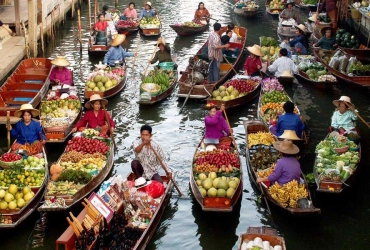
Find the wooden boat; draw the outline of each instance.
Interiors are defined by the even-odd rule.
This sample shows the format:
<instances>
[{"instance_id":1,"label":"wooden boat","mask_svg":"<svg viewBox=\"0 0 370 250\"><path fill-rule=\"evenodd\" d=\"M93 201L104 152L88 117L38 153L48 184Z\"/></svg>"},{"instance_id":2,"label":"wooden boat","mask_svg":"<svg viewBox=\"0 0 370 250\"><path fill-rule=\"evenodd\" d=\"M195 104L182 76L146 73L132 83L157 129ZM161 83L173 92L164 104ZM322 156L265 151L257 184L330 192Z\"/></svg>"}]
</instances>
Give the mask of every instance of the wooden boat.
<instances>
[{"instance_id":1,"label":"wooden boat","mask_svg":"<svg viewBox=\"0 0 370 250\"><path fill-rule=\"evenodd\" d=\"M85 88L84 93L84 99L87 100L89 99L91 95L95 94L99 94L101 97L106 99L112 97L116 95L122 91L126 85L126 74L122 79L117 85L112 88L105 91L87 91Z\"/></svg>"},{"instance_id":2,"label":"wooden boat","mask_svg":"<svg viewBox=\"0 0 370 250\"><path fill-rule=\"evenodd\" d=\"M289 40L290 38L294 38L296 35L296 28L288 27L278 27L277 31L278 37L279 35L280 40Z\"/></svg>"},{"instance_id":3,"label":"wooden boat","mask_svg":"<svg viewBox=\"0 0 370 250\"><path fill-rule=\"evenodd\" d=\"M327 81L318 81L310 79L308 75L303 71L300 69L298 69L298 74L295 74L297 77L305 82L310 84L315 87L319 89L327 89L334 85L338 83L338 81L333 82L331 81L325 80Z\"/></svg>"},{"instance_id":4,"label":"wooden boat","mask_svg":"<svg viewBox=\"0 0 370 250\"><path fill-rule=\"evenodd\" d=\"M201 33L205 31L209 28L209 22L206 22L208 23L199 27L195 27L182 25L168 25L180 36L189 36Z\"/></svg>"},{"instance_id":5,"label":"wooden boat","mask_svg":"<svg viewBox=\"0 0 370 250\"><path fill-rule=\"evenodd\" d=\"M10 111L10 116L12 116L11 122L14 123L20 120L14 117L14 112L18 110L22 104L30 103L35 108L39 105L42 99L46 94L49 88L50 82L49 77L52 67L51 60L44 58L35 58L33 59L27 59L23 60L0 88L0 111L1 123L5 124L6 120L7 111Z\"/></svg>"},{"instance_id":6,"label":"wooden boat","mask_svg":"<svg viewBox=\"0 0 370 250\"><path fill-rule=\"evenodd\" d=\"M171 192L173 188L173 183L170 179L165 176L161 176L165 186L165 191L163 197L160 202L158 208L153 215L148 226L143 233L132 249L135 250L142 250L146 249L146 248L149 243L151 238L155 232L159 225L164 212L169 202L171 196ZM75 245L76 235L70 225L63 234L57 239L56 244L56 249L63 245L65 249L75 249ZM86 209L85 207L77 217L81 222L87 213ZM135 174L131 173L127 176L127 180L131 180L131 181L135 179ZM120 213L123 209L122 207L117 209ZM95 245L93 243L90 249Z\"/></svg>"},{"instance_id":7,"label":"wooden boat","mask_svg":"<svg viewBox=\"0 0 370 250\"><path fill-rule=\"evenodd\" d=\"M0 209L0 215L4 216L5 217L11 218L11 219L13 223L11 224L4 224L0 223L0 229L3 228L14 228L18 226L34 212L43 198L44 196L45 190L49 176L47 157L46 152L44 147L43 149L43 157L45 161L45 175L42 184L38 187L31 187L32 193L33 191L35 195L33 197L25 206L20 209L11 210L9 209L4 210Z\"/></svg>"},{"instance_id":8,"label":"wooden boat","mask_svg":"<svg viewBox=\"0 0 370 250\"><path fill-rule=\"evenodd\" d=\"M267 0L266 3L266 12L274 17L279 17L280 13L283 11L284 7L280 8L270 8L270 7L269 3L272 1Z\"/></svg>"},{"instance_id":9,"label":"wooden boat","mask_svg":"<svg viewBox=\"0 0 370 250\"><path fill-rule=\"evenodd\" d=\"M116 26L116 29L119 34L123 34L127 35L135 33L139 31L139 22L134 26L128 26L120 25L118 21L115 26Z\"/></svg>"},{"instance_id":10,"label":"wooden boat","mask_svg":"<svg viewBox=\"0 0 370 250\"><path fill-rule=\"evenodd\" d=\"M198 69L193 70L193 65L188 64L187 70L182 75L179 80L179 91L177 95L179 97L186 98L189 94L189 98L200 99L204 99L210 96L214 88L221 86L229 77L234 71L241 60L243 48L245 47L247 35L247 29L240 27L235 27L235 32L240 35L242 39L241 43L230 43L230 48L239 48L241 51L237 58L230 57L226 57L230 64L225 61L220 63L220 77L219 81L203 84L205 82L201 82L201 84L197 84L193 85L191 79L194 71L194 75L198 75L201 74ZM198 64L198 63L203 64L204 60L202 60L202 50L207 46L206 42L202 47L196 54L194 58L195 63ZM227 30L227 27L221 27L221 34ZM208 65L206 68L208 69Z\"/></svg>"},{"instance_id":11,"label":"wooden boat","mask_svg":"<svg viewBox=\"0 0 370 250\"><path fill-rule=\"evenodd\" d=\"M250 92L249 92L245 95L238 98L236 98L232 100L226 101L214 99L215 98L209 97L207 100L207 104L213 104L218 106L216 107L220 107L223 103L224 104L226 109L235 107L248 103L254 99L257 95L259 95L261 83L261 81L259 81L256 85L254 89ZM227 84L227 83L228 82L224 83Z\"/></svg>"},{"instance_id":12,"label":"wooden boat","mask_svg":"<svg viewBox=\"0 0 370 250\"><path fill-rule=\"evenodd\" d=\"M231 198L223 197L203 197L199 190L196 180L194 171L193 166L191 166L190 175L190 186L195 199L201 207L203 211L211 212L232 212L234 205L238 202L241 197L243 188L243 174L241 164L240 165L240 175L239 179L240 181L236 189L234 194ZM193 158L195 159L197 151L198 153L198 148L201 148L201 145L206 143L204 137L196 150ZM237 145L232 142L232 148L236 149L238 159L240 163L240 159Z\"/></svg>"},{"instance_id":13,"label":"wooden boat","mask_svg":"<svg viewBox=\"0 0 370 250\"><path fill-rule=\"evenodd\" d=\"M238 6L238 4L237 3L234 7L234 13L239 16L247 18L253 18L257 16L259 12L259 6L254 8L248 8L244 5L245 6Z\"/></svg>"},{"instance_id":14,"label":"wooden boat","mask_svg":"<svg viewBox=\"0 0 370 250\"><path fill-rule=\"evenodd\" d=\"M246 147L246 153L247 169L253 183L262 194L269 209L269 203L274 205L279 208L293 215L297 215L304 216L322 213L320 209L314 207L312 203L312 199L308 188L307 183L303 175L301 175L301 179L303 179L305 183L306 190L308 191L308 196L307 198L309 202L309 207L305 208L299 208L284 207L272 197L267 187L264 183L258 184L257 181L257 173L253 168L257 166L252 166L251 159L253 153L253 148ZM253 133L262 132L268 132L269 130L267 126L263 122L254 120L256 121L244 121L244 125L246 133L246 141L248 145L248 136ZM271 146L265 146L265 148L274 148Z\"/></svg>"},{"instance_id":15,"label":"wooden boat","mask_svg":"<svg viewBox=\"0 0 370 250\"><path fill-rule=\"evenodd\" d=\"M107 44L105 45L99 45L95 44L95 36L91 36L93 37L90 40L89 38L88 51L88 55L91 56L103 57L106 54L110 47L111 46Z\"/></svg>"},{"instance_id":16,"label":"wooden boat","mask_svg":"<svg viewBox=\"0 0 370 250\"><path fill-rule=\"evenodd\" d=\"M162 26L162 25L161 21L160 24L158 28L143 28L143 26L139 25L140 33L145 36L156 36L160 35Z\"/></svg>"},{"instance_id":17,"label":"wooden boat","mask_svg":"<svg viewBox=\"0 0 370 250\"><path fill-rule=\"evenodd\" d=\"M240 240L238 246L238 250L241 250L243 242L247 242L252 241L257 237L261 237L262 241L268 241L270 242L270 246L274 246L279 245L282 247L282 250L286 250L286 247L284 238L279 236L277 230L269 227L261 226L263 227L248 227L247 232L240 235Z\"/></svg>"},{"instance_id":18,"label":"wooden boat","mask_svg":"<svg viewBox=\"0 0 370 250\"><path fill-rule=\"evenodd\" d=\"M318 173L316 165L320 162L321 162L317 152L313 169L313 171L317 187L316 191L319 192L338 194L342 193L343 190L351 186L349 185L354 182L356 176L360 172L361 164L360 165L361 157L361 145L360 143L357 145L358 149L358 163L355 164L355 168L348 178L344 180L344 181L340 179L339 181L329 180L322 180L320 179L321 175ZM326 139L330 136L330 132L326 137L325 139Z\"/></svg>"}]
</instances>

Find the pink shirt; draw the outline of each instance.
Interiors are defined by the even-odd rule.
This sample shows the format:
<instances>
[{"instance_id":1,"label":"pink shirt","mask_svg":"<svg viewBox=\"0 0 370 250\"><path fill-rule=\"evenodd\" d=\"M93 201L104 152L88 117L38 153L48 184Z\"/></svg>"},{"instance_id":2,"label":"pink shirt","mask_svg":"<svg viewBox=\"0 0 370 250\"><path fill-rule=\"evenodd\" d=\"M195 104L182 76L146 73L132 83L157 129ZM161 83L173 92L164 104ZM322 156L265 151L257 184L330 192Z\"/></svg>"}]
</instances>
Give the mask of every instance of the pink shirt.
<instances>
[{"instance_id":1,"label":"pink shirt","mask_svg":"<svg viewBox=\"0 0 370 250\"><path fill-rule=\"evenodd\" d=\"M65 67L61 70L58 69L58 67L54 67L51 72L50 77L50 81L54 82L55 80L59 80L60 84L72 85L72 75L71 71L67 68Z\"/></svg>"},{"instance_id":2,"label":"pink shirt","mask_svg":"<svg viewBox=\"0 0 370 250\"><path fill-rule=\"evenodd\" d=\"M123 13L124 16L128 18L132 18L136 19L137 17L137 13L135 9L126 8Z\"/></svg>"}]
</instances>

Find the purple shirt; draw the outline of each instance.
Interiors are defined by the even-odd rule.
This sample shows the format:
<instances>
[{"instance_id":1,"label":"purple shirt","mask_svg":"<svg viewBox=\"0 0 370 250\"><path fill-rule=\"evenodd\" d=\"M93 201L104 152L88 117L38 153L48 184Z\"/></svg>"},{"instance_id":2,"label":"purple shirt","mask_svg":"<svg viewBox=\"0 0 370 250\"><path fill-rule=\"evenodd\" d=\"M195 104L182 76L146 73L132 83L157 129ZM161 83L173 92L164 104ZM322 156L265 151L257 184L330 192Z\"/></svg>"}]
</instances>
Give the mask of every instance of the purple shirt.
<instances>
[{"instance_id":1,"label":"purple shirt","mask_svg":"<svg viewBox=\"0 0 370 250\"><path fill-rule=\"evenodd\" d=\"M205 118L205 126L206 130L205 134L205 138L218 139L219 139L225 136L223 132L226 132L228 136L229 134L230 136L229 129L229 128L220 110L216 111L216 115L212 117L208 115Z\"/></svg>"},{"instance_id":2,"label":"purple shirt","mask_svg":"<svg viewBox=\"0 0 370 250\"><path fill-rule=\"evenodd\" d=\"M60 85L61 84L71 85L72 83L72 77L71 72L68 68L64 67L61 71L57 68L59 67L54 67L50 75L50 81L54 82L56 79L60 81Z\"/></svg>"},{"instance_id":3,"label":"purple shirt","mask_svg":"<svg viewBox=\"0 0 370 250\"><path fill-rule=\"evenodd\" d=\"M281 186L293 180L297 180L298 184L300 180L301 171L299 161L293 157L284 157L280 159L277 162L275 169L272 174L268 176L268 179L273 185L276 181Z\"/></svg>"}]
</instances>

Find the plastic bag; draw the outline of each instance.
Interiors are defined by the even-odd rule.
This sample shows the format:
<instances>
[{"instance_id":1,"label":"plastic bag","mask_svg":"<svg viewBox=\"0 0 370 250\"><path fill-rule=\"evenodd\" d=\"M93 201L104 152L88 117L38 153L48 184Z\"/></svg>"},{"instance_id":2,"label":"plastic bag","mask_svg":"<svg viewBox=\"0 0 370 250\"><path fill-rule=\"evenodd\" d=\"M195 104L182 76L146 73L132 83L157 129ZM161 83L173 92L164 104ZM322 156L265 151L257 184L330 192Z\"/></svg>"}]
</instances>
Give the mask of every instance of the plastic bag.
<instances>
[{"instance_id":1,"label":"plastic bag","mask_svg":"<svg viewBox=\"0 0 370 250\"><path fill-rule=\"evenodd\" d=\"M152 183L146 186L145 187L145 192L153 198L157 198L163 195L164 193L164 185L162 183L152 180Z\"/></svg>"},{"instance_id":2,"label":"plastic bag","mask_svg":"<svg viewBox=\"0 0 370 250\"><path fill-rule=\"evenodd\" d=\"M329 63L329 66L333 68L333 69L337 69L340 63L338 57L332 57L332 58Z\"/></svg>"},{"instance_id":3,"label":"plastic bag","mask_svg":"<svg viewBox=\"0 0 370 250\"><path fill-rule=\"evenodd\" d=\"M338 70L341 72L345 72L346 70L346 69L348 62L348 58L344 55L340 57L339 60L339 65Z\"/></svg>"},{"instance_id":4,"label":"plastic bag","mask_svg":"<svg viewBox=\"0 0 370 250\"><path fill-rule=\"evenodd\" d=\"M357 62L357 58L355 57L351 57L348 62L346 69L347 74L351 72L349 71L351 66L356 64Z\"/></svg>"}]
</instances>

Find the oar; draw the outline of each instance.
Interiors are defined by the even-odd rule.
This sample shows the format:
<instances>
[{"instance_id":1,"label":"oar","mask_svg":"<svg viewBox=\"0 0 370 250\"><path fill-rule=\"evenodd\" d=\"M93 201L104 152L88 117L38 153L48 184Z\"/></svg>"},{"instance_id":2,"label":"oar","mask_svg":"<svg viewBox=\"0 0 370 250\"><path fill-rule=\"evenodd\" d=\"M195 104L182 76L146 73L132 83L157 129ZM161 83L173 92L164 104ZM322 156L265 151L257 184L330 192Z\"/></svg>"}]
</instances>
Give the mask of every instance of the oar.
<instances>
[{"instance_id":1,"label":"oar","mask_svg":"<svg viewBox=\"0 0 370 250\"><path fill-rule=\"evenodd\" d=\"M149 60L152 60L154 56L154 55L156 52L159 42L157 40L157 43L155 47L151 56L151 59ZM144 72L143 76L145 76L147 71L150 64L150 62L148 62L147 66Z\"/></svg>"},{"instance_id":2,"label":"oar","mask_svg":"<svg viewBox=\"0 0 370 250\"><path fill-rule=\"evenodd\" d=\"M10 149L10 128L9 130L10 126L10 111L7 111L7 141L8 149Z\"/></svg>"},{"instance_id":3,"label":"oar","mask_svg":"<svg viewBox=\"0 0 370 250\"><path fill-rule=\"evenodd\" d=\"M170 178L174 185L176 189L180 196L182 196L182 194L177 184L174 180L172 176L162 161L158 154L151 145L148 146L151 148L160 164L164 170L166 174L167 177Z\"/></svg>"},{"instance_id":4,"label":"oar","mask_svg":"<svg viewBox=\"0 0 370 250\"><path fill-rule=\"evenodd\" d=\"M193 89L195 85L195 83L193 78L192 76L192 81L192 85L188 94L184 102L182 107L181 108L179 112L180 115L186 103L190 96ZM192 71L192 75L193 76L193 72L195 71Z\"/></svg>"},{"instance_id":5,"label":"oar","mask_svg":"<svg viewBox=\"0 0 370 250\"><path fill-rule=\"evenodd\" d=\"M367 127L370 128L370 126L358 113L354 111L354 113L358 116L356 117L360 118L363 123L366 124Z\"/></svg>"},{"instance_id":6,"label":"oar","mask_svg":"<svg viewBox=\"0 0 370 250\"><path fill-rule=\"evenodd\" d=\"M226 113L226 110L223 111L228 125L229 129L231 129L230 123L229 122L228 117ZM235 146L237 147L237 145L233 134L231 131L230 135L231 134L232 139Z\"/></svg>"},{"instance_id":7,"label":"oar","mask_svg":"<svg viewBox=\"0 0 370 250\"><path fill-rule=\"evenodd\" d=\"M114 149L117 150L117 147L113 133L111 133L111 126L108 115L107 111L104 104L102 102L102 106L105 113L105 117L108 125L108 128L110 135L111 138L114 146Z\"/></svg>"},{"instance_id":8,"label":"oar","mask_svg":"<svg viewBox=\"0 0 370 250\"><path fill-rule=\"evenodd\" d=\"M132 71L134 71L134 69L136 61L137 56L134 56L133 66L132 67ZM141 39L139 39L139 41L135 50L135 53L139 52L138 51L139 46Z\"/></svg>"},{"instance_id":9,"label":"oar","mask_svg":"<svg viewBox=\"0 0 370 250\"><path fill-rule=\"evenodd\" d=\"M231 65L232 68L236 75L237 74L238 74L233 65L229 62L227 58L223 55L224 60L225 59L227 63Z\"/></svg>"}]
</instances>

